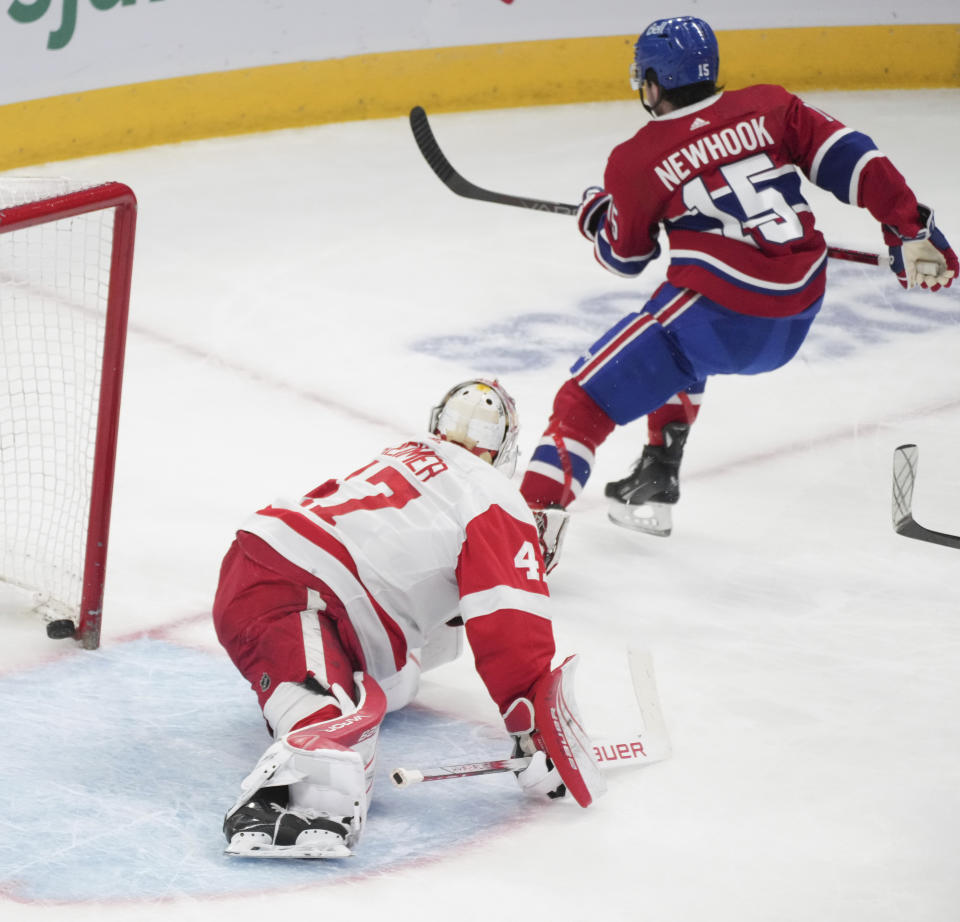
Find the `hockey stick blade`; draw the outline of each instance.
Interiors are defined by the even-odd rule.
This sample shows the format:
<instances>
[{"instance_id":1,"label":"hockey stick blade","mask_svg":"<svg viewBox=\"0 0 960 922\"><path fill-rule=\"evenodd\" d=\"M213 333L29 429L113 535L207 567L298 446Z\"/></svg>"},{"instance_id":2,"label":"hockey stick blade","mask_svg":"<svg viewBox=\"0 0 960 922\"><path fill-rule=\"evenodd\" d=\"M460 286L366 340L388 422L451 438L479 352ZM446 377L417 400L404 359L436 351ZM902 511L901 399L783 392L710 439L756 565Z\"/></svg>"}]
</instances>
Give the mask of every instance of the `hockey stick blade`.
<instances>
[{"instance_id":1,"label":"hockey stick blade","mask_svg":"<svg viewBox=\"0 0 960 922\"><path fill-rule=\"evenodd\" d=\"M656 683L652 658L647 650L629 649L628 660L634 694L639 708L643 724L641 736L644 742L645 753L649 761L659 761L667 758L673 753L661 708Z\"/></svg>"},{"instance_id":2,"label":"hockey stick blade","mask_svg":"<svg viewBox=\"0 0 960 922\"><path fill-rule=\"evenodd\" d=\"M603 769L627 766L639 767L668 759L672 751L661 709L654 674L652 658L647 651L630 649L627 654L632 686L643 730L628 733L615 737L591 739L594 758ZM420 769L395 768L390 773L391 782L398 787L407 787L420 782L443 780L522 770L530 762L528 757L472 762Z\"/></svg>"},{"instance_id":3,"label":"hockey stick blade","mask_svg":"<svg viewBox=\"0 0 960 922\"><path fill-rule=\"evenodd\" d=\"M900 535L948 547L960 549L960 537L928 529L915 521L912 512L912 501L918 466L919 448L914 444L906 444L895 448L893 463L892 514L894 530Z\"/></svg>"},{"instance_id":4,"label":"hockey stick blade","mask_svg":"<svg viewBox=\"0 0 960 922\"><path fill-rule=\"evenodd\" d=\"M409 119L414 138L425 160L441 181L455 194L469 199L576 217L579 205L543 200L501 193L479 187L462 176L452 165L442 151L435 137L425 110L419 105L410 110ZM845 248L828 246L828 257L878 266L890 267L890 256Z\"/></svg>"}]
</instances>

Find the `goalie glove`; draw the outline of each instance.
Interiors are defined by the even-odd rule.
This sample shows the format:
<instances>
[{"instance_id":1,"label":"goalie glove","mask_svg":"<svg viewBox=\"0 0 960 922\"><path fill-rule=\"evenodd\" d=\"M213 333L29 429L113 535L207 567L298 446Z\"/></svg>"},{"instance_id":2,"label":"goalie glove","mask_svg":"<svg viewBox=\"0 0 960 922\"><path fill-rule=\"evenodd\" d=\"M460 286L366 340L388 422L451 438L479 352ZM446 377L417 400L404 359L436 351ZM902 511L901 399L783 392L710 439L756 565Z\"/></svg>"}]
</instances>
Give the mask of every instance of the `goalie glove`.
<instances>
[{"instance_id":1,"label":"goalie glove","mask_svg":"<svg viewBox=\"0 0 960 922\"><path fill-rule=\"evenodd\" d=\"M525 792L556 798L569 792L581 807L586 807L606 790L606 785L592 752L592 745L584 729L575 699L573 686L577 657L571 655L557 668L549 672L535 683L532 698L518 698L510 705L504 715L506 726L515 739L515 750L533 749L531 763L516 776Z\"/></svg>"},{"instance_id":2,"label":"goalie glove","mask_svg":"<svg viewBox=\"0 0 960 922\"><path fill-rule=\"evenodd\" d=\"M590 187L584 191L577 215L578 228L581 234L591 242L595 241L602 221L606 218L612 199L611 195L607 193L601 187Z\"/></svg>"},{"instance_id":3,"label":"goalie glove","mask_svg":"<svg viewBox=\"0 0 960 922\"><path fill-rule=\"evenodd\" d=\"M925 205L918 205L918 221L921 225L919 233L911 237L903 236L893 225L883 225L884 240L888 247L891 259L891 267L902 287L909 289L917 285L935 291L942 287L949 287L960 269L957 256L942 233L934 223L933 211Z\"/></svg>"},{"instance_id":4,"label":"goalie glove","mask_svg":"<svg viewBox=\"0 0 960 922\"><path fill-rule=\"evenodd\" d=\"M538 746L539 734L535 739L534 708L532 701L527 698L518 698L510 705L504 717L505 724L514 741L512 757L529 756L531 760L528 766L516 774L517 780L524 794L534 797L562 798L566 793L566 789L554 764Z\"/></svg>"}]
</instances>

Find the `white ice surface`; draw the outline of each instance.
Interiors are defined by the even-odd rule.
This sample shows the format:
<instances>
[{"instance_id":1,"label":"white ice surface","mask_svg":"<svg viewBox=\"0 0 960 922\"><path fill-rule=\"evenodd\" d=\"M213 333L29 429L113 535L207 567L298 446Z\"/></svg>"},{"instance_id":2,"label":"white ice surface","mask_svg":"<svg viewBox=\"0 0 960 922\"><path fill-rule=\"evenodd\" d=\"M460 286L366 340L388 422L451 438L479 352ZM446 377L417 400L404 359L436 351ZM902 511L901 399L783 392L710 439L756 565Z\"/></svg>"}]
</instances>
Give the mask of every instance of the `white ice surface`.
<instances>
[{"instance_id":1,"label":"white ice surface","mask_svg":"<svg viewBox=\"0 0 960 922\"><path fill-rule=\"evenodd\" d=\"M4 627L0 658L6 793L16 806L0 809L0 915L5 920L369 920L612 919L678 922L955 922L960 916L960 633L956 551L897 537L889 523L892 448L916 441L922 458L914 511L923 525L955 533L960 527L960 291L903 294L888 272L832 262L829 297L807 345L789 367L763 377L714 379L688 447L674 533L667 541L633 534L606 522L602 484L623 473L645 440L643 423L617 431L602 448L552 582L558 651L582 654L578 692L589 727L601 733L619 726L627 646L651 649L675 755L657 766L610 775L610 793L587 811L566 803L532 807L514 795L511 778L455 782L457 793L380 791L371 816L371 853L340 869L222 863L219 818L266 741L255 702L219 651L207 618L220 560L239 520L271 498L353 470L373 450L424 425L429 407L453 382L477 373L497 373L518 400L529 454L571 360L622 313L641 303L663 276L660 264L633 283L603 273L568 218L467 201L446 191L423 163L403 118L170 146L37 168L29 172L126 181L138 193L140 211L102 650L92 655L44 638L39 625L16 619ZM613 103L437 116L433 125L451 160L468 178L491 189L570 202L601 177L606 154L642 121L639 105ZM960 245L960 192L956 180L960 91L810 94L809 100L874 137ZM438 736L456 739L456 725L493 727L496 715L467 657L426 677L419 700L426 712L456 716ZM870 216L810 193L830 243L880 250L879 232ZM387 727L392 759L417 749L414 728ZM453 811L466 818L459 841L448 841Z\"/></svg>"}]
</instances>

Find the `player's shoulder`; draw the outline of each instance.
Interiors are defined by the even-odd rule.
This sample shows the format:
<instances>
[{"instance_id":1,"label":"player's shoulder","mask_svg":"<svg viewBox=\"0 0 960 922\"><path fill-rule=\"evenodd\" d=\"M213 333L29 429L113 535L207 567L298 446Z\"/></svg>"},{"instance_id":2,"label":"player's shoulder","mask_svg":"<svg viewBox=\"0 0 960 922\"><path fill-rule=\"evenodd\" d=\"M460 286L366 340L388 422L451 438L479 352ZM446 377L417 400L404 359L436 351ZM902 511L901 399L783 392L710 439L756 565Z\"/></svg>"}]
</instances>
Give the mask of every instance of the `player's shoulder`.
<instances>
[{"instance_id":1,"label":"player's shoulder","mask_svg":"<svg viewBox=\"0 0 960 922\"><path fill-rule=\"evenodd\" d=\"M456 477L463 496L464 506L476 515L495 505L499 506L516 518L526 521L532 515L518 488L517 484L487 462L461 446L429 435L424 441L445 460Z\"/></svg>"},{"instance_id":2,"label":"player's shoulder","mask_svg":"<svg viewBox=\"0 0 960 922\"><path fill-rule=\"evenodd\" d=\"M783 100L793 98L794 94L781 85L775 84L754 84L734 90L724 90L723 95L726 99L733 101L756 98L761 99Z\"/></svg>"},{"instance_id":3,"label":"player's shoulder","mask_svg":"<svg viewBox=\"0 0 960 922\"><path fill-rule=\"evenodd\" d=\"M678 142L682 142L693 133L700 133L754 114L772 113L790 103L795 97L781 86L770 84L758 84L735 90L721 90L708 98L649 120L630 137L616 146L611 153L608 161L615 167L620 164L635 165L644 161L658 161L665 150L672 150Z\"/></svg>"},{"instance_id":4,"label":"player's shoulder","mask_svg":"<svg viewBox=\"0 0 960 922\"><path fill-rule=\"evenodd\" d=\"M722 92L720 110L726 115L731 114L735 116L741 113L773 113L788 108L799 99L785 87L775 84L756 84L735 90Z\"/></svg>"},{"instance_id":5,"label":"player's shoulder","mask_svg":"<svg viewBox=\"0 0 960 922\"><path fill-rule=\"evenodd\" d=\"M611 151L607 159L604 181L608 189L612 179L616 177L627 180L639 170L644 169L651 162L657 161L662 154L662 148L666 140L662 132L657 132L652 129L652 123L646 123L630 137L616 145Z\"/></svg>"}]
</instances>

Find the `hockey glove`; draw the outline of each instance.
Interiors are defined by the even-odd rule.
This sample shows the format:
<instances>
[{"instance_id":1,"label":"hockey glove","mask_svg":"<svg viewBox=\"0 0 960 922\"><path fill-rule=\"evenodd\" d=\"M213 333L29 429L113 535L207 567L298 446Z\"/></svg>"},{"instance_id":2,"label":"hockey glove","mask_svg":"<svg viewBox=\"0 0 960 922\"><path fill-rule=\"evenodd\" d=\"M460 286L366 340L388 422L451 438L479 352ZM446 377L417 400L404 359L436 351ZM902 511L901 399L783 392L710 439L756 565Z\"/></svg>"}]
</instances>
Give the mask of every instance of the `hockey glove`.
<instances>
[{"instance_id":1,"label":"hockey glove","mask_svg":"<svg viewBox=\"0 0 960 922\"><path fill-rule=\"evenodd\" d=\"M515 774L524 794L534 797L562 798L566 793L566 789L555 766L538 745L539 736L534 729L534 706L528 698L518 698L510 705L504 717L505 724L514 741L512 757L528 756L532 759L526 768Z\"/></svg>"},{"instance_id":2,"label":"hockey glove","mask_svg":"<svg viewBox=\"0 0 960 922\"><path fill-rule=\"evenodd\" d=\"M592 751L592 744L584 729L574 695L574 674L579 658L570 655L561 665L541 677L533 687L532 698L518 698L505 710L504 719L508 730L515 738L515 753L528 753L532 756L530 764L518 774L518 780L526 792L552 797L562 797L568 792L580 806L587 807L607 789Z\"/></svg>"},{"instance_id":3,"label":"hockey glove","mask_svg":"<svg viewBox=\"0 0 960 922\"><path fill-rule=\"evenodd\" d=\"M605 219L611 203L612 197L600 187L590 187L584 191L577 215L578 227L582 235L591 242L595 241L601 222Z\"/></svg>"},{"instance_id":4,"label":"hockey glove","mask_svg":"<svg viewBox=\"0 0 960 922\"><path fill-rule=\"evenodd\" d=\"M532 510L539 536L546 574L550 574L558 563L566 528L568 524L570 514L560 504L552 504L545 508Z\"/></svg>"},{"instance_id":5,"label":"hockey glove","mask_svg":"<svg viewBox=\"0 0 960 922\"><path fill-rule=\"evenodd\" d=\"M908 289L917 285L935 291L942 287L949 287L960 269L957 256L942 233L934 223L933 211L925 205L918 205L918 219L922 229L913 237L903 237L896 228L890 225L883 225L884 240L888 247L891 259L891 268L904 288Z\"/></svg>"}]
</instances>

